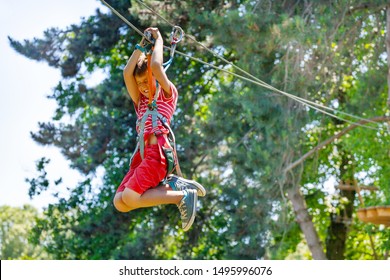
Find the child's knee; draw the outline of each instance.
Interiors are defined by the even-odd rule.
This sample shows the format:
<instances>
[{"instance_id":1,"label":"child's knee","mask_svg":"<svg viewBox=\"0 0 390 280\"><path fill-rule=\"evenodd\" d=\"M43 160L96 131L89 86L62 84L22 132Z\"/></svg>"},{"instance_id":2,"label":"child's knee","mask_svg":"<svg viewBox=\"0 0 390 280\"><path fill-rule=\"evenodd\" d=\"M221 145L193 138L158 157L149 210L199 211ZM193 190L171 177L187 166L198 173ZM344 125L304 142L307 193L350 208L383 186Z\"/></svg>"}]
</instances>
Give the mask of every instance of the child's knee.
<instances>
[{"instance_id":1,"label":"child's knee","mask_svg":"<svg viewBox=\"0 0 390 280\"><path fill-rule=\"evenodd\" d=\"M125 204L122 200L122 191L121 193L117 193L114 198L113 201L114 206L119 212L123 212L123 213L131 211L132 209Z\"/></svg>"},{"instance_id":2,"label":"child's knee","mask_svg":"<svg viewBox=\"0 0 390 280\"><path fill-rule=\"evenodd\" d=\"M133 190L128 188L126 188L122 193L122 202L127 206L129 210L128 211L141 207L140 203L140 199L141 195Z\"/></svg>"},{"instance_id":3,"label":"child's knee","mask_svg":"<svg viewBox=\"0 0 390 280\"><path fill-rule=\"evenodd\" d=\"M114 199L113 203L116 210L120 212L125 213L130 211L130 208L128 207L124 204L115 200Z\"/></svg>"}]
</instances>

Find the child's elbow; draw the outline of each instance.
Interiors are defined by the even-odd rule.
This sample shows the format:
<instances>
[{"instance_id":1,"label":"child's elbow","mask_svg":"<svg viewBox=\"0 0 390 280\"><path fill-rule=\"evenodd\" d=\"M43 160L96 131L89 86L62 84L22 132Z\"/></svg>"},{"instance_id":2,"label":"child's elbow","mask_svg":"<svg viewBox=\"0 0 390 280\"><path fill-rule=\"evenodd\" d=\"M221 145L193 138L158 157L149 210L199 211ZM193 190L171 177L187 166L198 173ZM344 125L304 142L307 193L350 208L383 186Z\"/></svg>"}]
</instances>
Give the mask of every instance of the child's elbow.
<instances>
[{"instance_id":1,"label":"child's elbow","mask_svg":"<svg viewBox=\"0 0 390 280\"><path fill-rule=\"evenodd\" d=\"M127 67L126 66L123 70L123 77L125 78L130 76L131 74L132 76L132 72L131 69L130 69Z\"/></svg>"},{"instance_id":2,"label":"child's elbow","mask_svg":"<svg viewBox=\"0 0 390 280\"><path fill-rule=\"evenodd\" d=\"M134 71L136 66L131 63L127 63L123 69L123 72L126 73L131 73L131 75Z\"/></svg>"},{"instance_id":3,"label":"child's elbow","mask_svg":"<svg viewBox=\"0 0 390 280\"><path fill-rule=\"evenodd\" d=\"M154 72L157 71L161 70L162 66L161 63L157 62L154 62L152 61L150 66L152 71Z\"/></svg>"}]
</instances>

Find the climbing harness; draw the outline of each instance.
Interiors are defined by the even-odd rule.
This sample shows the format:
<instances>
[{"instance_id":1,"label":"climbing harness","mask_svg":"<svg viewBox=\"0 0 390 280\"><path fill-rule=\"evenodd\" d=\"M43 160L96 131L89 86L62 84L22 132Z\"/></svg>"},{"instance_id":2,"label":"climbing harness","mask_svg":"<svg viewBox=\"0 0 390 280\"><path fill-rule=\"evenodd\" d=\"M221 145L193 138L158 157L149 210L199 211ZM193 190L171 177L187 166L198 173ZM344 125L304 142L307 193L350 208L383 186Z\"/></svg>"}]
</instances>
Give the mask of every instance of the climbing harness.
<instances>
[{"instance_id":1,"label":"climbing harness","mask_svg":"<svg viewBox=\"0 0 390 280\"><path fill-rule=\"evenodd\" d=\"M139 127L139 131L136 148L131 158L131 161L139 149L141 157L144 160L145 141L144 136L145 124L148 118L151 117L152 123L152 130L157 138L158 144L161 148L167 161L167 172L165 178L176 169L177 175L182 176L176 151L176 145L174 133L168 123L168 121L162 114L158 112L157 100L159 95L160 87L157 81L153 84L153 77L150 65L153 48L154 40L150 32L146 31L144 35L147 40L146 46L138 48L145 53L147 57L148 83L150 93L154 92L154 96L149 93L149 100L147 108L141 120L137 121L137 126ZM170 58L167 62L163 64L164 68L165 72L172 63L177 43L179 43L183 37L183 31L179 26L174 26L171 33L171 47ZM158 120L168 131L166 142L164 135L158 127Z\"/></svg>"}]
</instances>

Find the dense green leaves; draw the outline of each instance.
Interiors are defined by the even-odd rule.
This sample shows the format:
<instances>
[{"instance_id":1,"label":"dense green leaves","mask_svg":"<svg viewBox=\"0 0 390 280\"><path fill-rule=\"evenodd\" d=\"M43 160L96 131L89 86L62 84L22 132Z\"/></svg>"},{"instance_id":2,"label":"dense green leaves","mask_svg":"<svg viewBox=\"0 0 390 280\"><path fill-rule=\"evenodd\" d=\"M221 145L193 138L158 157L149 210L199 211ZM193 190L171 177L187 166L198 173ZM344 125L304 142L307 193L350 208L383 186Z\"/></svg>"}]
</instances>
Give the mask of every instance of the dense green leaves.
<instances>
[{"instance_id":1,"label":"dense green leaves","mask_svg":"<svg viewBox=\"0 0 390 280\"><path fill-rule=\"evenodd\" d=\"M57 259L259 259L265 257L275 259L311 257L294 214L286 193L290 187L300 186L315 228L330 258L371 259L368 235L375 234L376 257L383 258L389 249L386 229L364 225L356 219L354 212L358 204L355 192L341 192L328 184L333 180L336 184L347 180L380 186L381 191L371 195L363 193L366 204L390 203L389 180L389 132L384 124L377 130L357 128L317 152L288 173L284 169L304 154L346 127L357 120L340 113L345 112L367 118L388 115L386 78L387 68L385 42L385 7L382 3L364 6L358 0L353 7L348 1L329 2L291 1L178 1L149 3L154 9L226 59L276 88L335 109L332 113L344 119L335 119L278 93L177 55L167 74L179 90L178 108L172 123L176 136L183 174L200 182L207 188L208 195L200 201L198 215L191 231L185 234L179 228L179 216L175 206L169 205L122 214L115 211L111 202L115 191L127 169L129 157L135 145L135 112L123 85L122 70L135 45L141 38L114 15L100 12L65 30L49 29L42 38L24 42L10 41L15 50L32 59L45 61L50 65L61 69L62 77L49 98L56 100L57 108L51 122L40 123L38 131L31 134L39 144L56 146L86 178L70 190L69 197L58 197L58 203L49 206L34 229L34 242L44 244L47 251ZM158 25L165 39L169 37L170 27L139 5L128 1L116 1L114 7L141 29L150 25ZM187 37L178 47L182 52L241 75L246 75L221 61ZM37 178L29 179L32 195L51 188L44 169L49 160L44 158L36 165L40 173ZM97 70L104 71L106 76L97 86L90 86L88 77ZM99 169L103 174L100 183L91 183ZM332 255L333 248L338 248L339 255Z\"/></svg>"},{"instance_id":2,"label":"dense green leaves","mask_svg":"<svg viewBox=\"0 0 390 280\"><path fill-rule=\"evenodd\" d=\"M35 225L39 215L37 209L36 209L29 205L25 205L22 207L0 206L0 260L31 259L36 259L49 258L48 254L44 252L42 246L33 245L30 241L30 231Z\"/></svg>"}]
</instances>

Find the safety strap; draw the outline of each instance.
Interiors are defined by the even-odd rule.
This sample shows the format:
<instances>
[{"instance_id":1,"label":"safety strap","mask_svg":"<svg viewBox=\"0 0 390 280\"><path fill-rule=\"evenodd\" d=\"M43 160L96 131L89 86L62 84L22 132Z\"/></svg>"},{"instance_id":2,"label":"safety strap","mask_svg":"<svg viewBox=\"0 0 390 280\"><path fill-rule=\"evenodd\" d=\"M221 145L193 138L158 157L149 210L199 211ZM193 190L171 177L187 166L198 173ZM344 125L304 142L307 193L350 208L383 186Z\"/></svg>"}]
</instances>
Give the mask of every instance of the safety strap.
<instances>
[{"instance_id":1,"label":"safety strap","mask_svg":"<svg viewBox=\"0 0 390 280\"><path fill-rule=\"evenodd\" d=\"M165 125L170 126L166 123L166 119L156 110L151 110L148 108L144 114L142 118L138 124L140 129L139 137L138 141L141 155L142 160L144 157L144 141L145 143L144 134L145 124L148 117L151 116L152 118L152 126L154 131L157 126L158 128L158 119L160 119L160 120L165 127Z\"/></svg>"}]
</instances>

